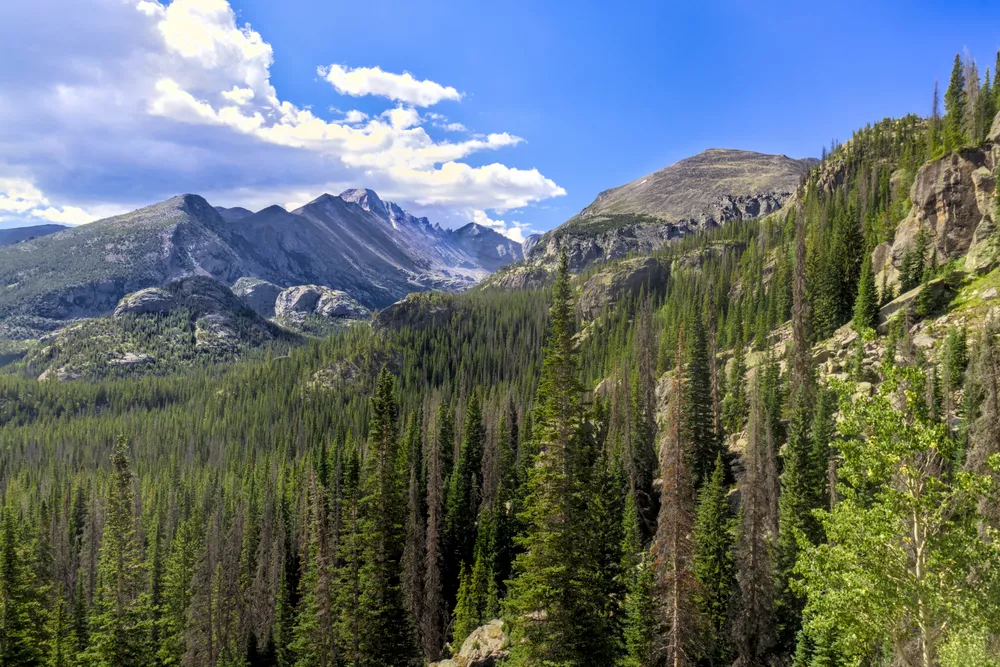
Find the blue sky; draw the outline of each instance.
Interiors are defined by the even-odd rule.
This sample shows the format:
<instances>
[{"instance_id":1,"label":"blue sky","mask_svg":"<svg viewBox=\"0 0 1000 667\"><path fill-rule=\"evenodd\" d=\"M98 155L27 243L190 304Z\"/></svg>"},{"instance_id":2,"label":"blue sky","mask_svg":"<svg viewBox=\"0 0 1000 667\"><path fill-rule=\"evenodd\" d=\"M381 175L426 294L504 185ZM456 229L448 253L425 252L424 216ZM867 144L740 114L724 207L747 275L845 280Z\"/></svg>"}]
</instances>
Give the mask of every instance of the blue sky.
<instances>
[{"instance_id":1,"label":"blue sky","mask_svg":"<svg viewBox=\"0 0 1000 667\"><path fill-rule=\"evenodd\" d=\"M911 112L927 113L935 77L945 84L955 52L968 50L982 69L993 67L1000 36L1000 5L980 0L949 2L743 3L707 0L700 2L440 2L292 0L40 0L30 3L0 3L0 34L6 53L0 64L0 226L59 220L75 223L134 208L183 192L199 192L218 205L300 205L325 191L363 185L451 227L476 219L514 236L557 226L589 203L599 191L624 183L709 147L732 147L804 157L870 121Z\"/></svg>"}]
</instances>

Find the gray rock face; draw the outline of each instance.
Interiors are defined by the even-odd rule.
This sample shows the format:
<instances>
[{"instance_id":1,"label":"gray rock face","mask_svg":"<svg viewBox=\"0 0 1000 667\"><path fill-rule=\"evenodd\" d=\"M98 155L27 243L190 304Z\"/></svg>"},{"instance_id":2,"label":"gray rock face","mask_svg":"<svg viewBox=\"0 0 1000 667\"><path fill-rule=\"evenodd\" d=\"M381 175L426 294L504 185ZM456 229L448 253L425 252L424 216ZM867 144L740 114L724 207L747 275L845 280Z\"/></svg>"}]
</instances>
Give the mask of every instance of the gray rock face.
<instances>
[{"instance_id":1,"label":"gray rock face","mask_svg":"<svg viewBox=\"0 0 1000 667\"><path fill-rule=\"evenodd\" d=\"M138 315L147 314L164 314L177 307L177 302L172 293L164 288L155 287L145 289L126 296L121 299L114 312L114 317L118 318L130 314Z\"/></svg>"},{"instance_id":2,"label":"gray rock face","mask_svg":"<svg viewBox=\"0 0 1000 667\"><path fill-rule=\"evenodd\" d=\"M992 236L994 179L989 167L989 154L980 148L971 148L947 155L918 169L909 197L914 204L908 216L899 224L892 245L877 247L872 256L874 270L885 274L890 283L898 281L898 270L906 253L913 248L920 229L925 229L930 233L931 243L939 264L969 254L966 268L976 272L993 266L996 259L996 250Z\"/></svg>"},{"instance_id":3,"label":"gray rock face","mask_svg":"<svg viewBox=\"0 0 1000 667\"><path fill-rule=\"evenodd\" d=\"M283 290L278 296L274 305L274 313L278 319L312 314L333 319L365 319L370 316L370 311L344 292L317 285L302 285Z\"/></svg>"},{"instance_id":4,"label":"gray rock face","mask_svg":"<svg viewBox=\"0 0 1000 667\"><path fill-rule=\"evenodd\" d=\"M637 293L644 285L648 291L661 287L667 280L668 272L655 257L630 259L614 264L590 277L583 286L578 302L578 306L585 320L592 320L601 315L610 304L629 294Z\"/></svg>"},{"instance_id":5,"label":"gray rock face","mask_svg":"<svg viewBox=\"0 0 1000 667\"><path fill-rule=\"evenodd\" d=\"M259 315L266 318L275 317L275 303L282 290L282 288L270 282L250 277L241 277L232 287L232 292Z\"/></svg>"},{"instance_id":6,"label":"gray rock face","mask_svg":"<svg viewBox=\"0 0 1000 667\"><path fill-rule=\"evenodd\" d=\"M466 289L498 267L520 258L520 246L485 227L470 225L453 233L379 199L373 191L346 191L342 196L325 195L291 212L274 205L256 213L240 208L215 208L198 195L184 195L129 213L0 248L0 322L16 317L60 321L110 314L125 295L191 275L205 275L229 285L243 276L282 286L316 284L344 291L367 308L387 306L413 291ZM259 312L266 313L270 287L249 286L248 300ZM328 307L328 312L349 313L353 306ZM37 337L42 331L27 332L26 337ZM262 289L259 299L251 294Z\"/></svg>"}]
</instances>

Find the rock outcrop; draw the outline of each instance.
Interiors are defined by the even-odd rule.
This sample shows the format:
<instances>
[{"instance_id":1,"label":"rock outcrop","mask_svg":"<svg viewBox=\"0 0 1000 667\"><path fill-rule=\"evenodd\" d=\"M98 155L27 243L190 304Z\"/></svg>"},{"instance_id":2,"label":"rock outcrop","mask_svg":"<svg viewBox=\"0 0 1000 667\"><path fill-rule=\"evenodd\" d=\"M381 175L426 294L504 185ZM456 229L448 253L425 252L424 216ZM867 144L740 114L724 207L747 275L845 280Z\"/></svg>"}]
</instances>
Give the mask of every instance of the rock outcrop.
<instances>
[{"instance_id":1,"label":"rock outcrop","mask_svg":"<svg viewBox=\"0 0 1000 667\"><path fill-rule=\"evenodd\" d=\"M250 277L242 277L231 287L234 294L259 315L266 318L275 317L275 303L283 288L268 281Z\"/></svg>"},{"instance_id":2,"label":"rock outcrop","mask_svg":"<svg viewBox=\"0 0 1000 667\"><path fill-rule=\"evenodd\" d=\"M495 619L473 631L463 643L458 653L450 659L431 664L430 667L496 667L509 655L509 640L503 629L503 624L501 620Z\"/></svg>"},{"instance_id":3,"label":"rock outcrop","mask_svg":"<svg viewBox=\"0 0 1000 667\"><path fill-rule=\"evenodd\" d=\"M285 289L278 295L274 304L274 314L277 319L301 316L314 315L331 319L351 320L366 319L370 316L371 312L345 292L318 285L303 285Z\"/></svg>"},{"instance_id":4,"label":"rock outcrop","mask_svg":"<svg viewBox=\"0 0 1000 667\"><path fill-rule=\"evenodd\" d=\"M996 266L998 257L995 235L995 181L991 166L994 160L990 151L982 148L968 148L945 156L921 167L916 174L910 191L911 211L898 226L892 243L879 245L872 253L873 268L890 283L898 282L899 270L904 257L914 246L921 229L928 231L932 249L939 264L966 256L966 271L985 272Z\"/></svg>"},{"instance_id":5,"label":"rock outcrop","mask_svg":"<svg viewBox=\"0 0 1000 667\"><path fill-rule=\"evenodd\" d=\"M583 285L577 304L584 320L590 321L601 315L608 306L627 294L637 294L644 286L647 292L661 288L667 280L668 271L656 258L647 257L629 259L613 264L590 277Z\"/></svg>"},{"instance_id":6,"label":"rock outcrop","mask_svg":"<svg viewBox=\"0 0 1000 667\"><path fill-rule=\"evenodd\" d=\"M450 321L456 311L453 297L448 295L421 293L413 293L392 305L377 312L372 320L372 327L376 331L406 327L410 327L418 330L436 326L441 326Z\"/></svg>"}]
</instances>

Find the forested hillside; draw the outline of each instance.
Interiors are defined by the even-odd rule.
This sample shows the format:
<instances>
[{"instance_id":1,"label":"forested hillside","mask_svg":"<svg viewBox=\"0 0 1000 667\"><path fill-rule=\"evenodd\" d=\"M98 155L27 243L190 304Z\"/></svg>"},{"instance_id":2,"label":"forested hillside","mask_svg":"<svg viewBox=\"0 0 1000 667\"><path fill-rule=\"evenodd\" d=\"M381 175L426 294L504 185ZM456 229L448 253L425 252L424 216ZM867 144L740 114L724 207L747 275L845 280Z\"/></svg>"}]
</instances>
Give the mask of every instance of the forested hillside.
<instances>
[{"instance_id":1,"label":"forested hillside","mask_svg":"<svg viewBox=\"0 0 1000 667\"><path fill-rule=\"evenodd\" d=\"M233 362L185 367L157 376L40 382L15 368L0 377L0 665L375 667L402 665L547 667L760 666L995 667L1000 664L1000 334L992 318L1000 304L1000 255L994 233L999 87L957 58L942 114L915 116L879 121L829 149L780 213L683 236L649 257L630 257L573 273L563 252L553 283L532 289L413 295L373 319L292 348L267 347ZM187 330L165 314L165 326Z\"/></svg>"}]
</instances>

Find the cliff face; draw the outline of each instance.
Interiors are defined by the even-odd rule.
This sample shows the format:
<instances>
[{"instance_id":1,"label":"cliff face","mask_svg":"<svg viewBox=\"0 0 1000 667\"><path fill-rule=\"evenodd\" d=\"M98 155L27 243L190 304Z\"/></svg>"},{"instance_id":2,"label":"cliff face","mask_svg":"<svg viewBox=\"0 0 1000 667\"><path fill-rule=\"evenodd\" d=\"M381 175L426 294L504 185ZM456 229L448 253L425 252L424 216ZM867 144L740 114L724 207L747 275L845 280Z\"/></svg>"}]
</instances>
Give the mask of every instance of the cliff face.
<instances>
[{"instance_id":1,"label":"cliff face","mask_svg":"<svg viewBox=\"0 0 1000 667\"><path fill-rule=\"evenodd\" d=\"M985 273L996 267L1000 258L996 236L997 201L995 172L1000 161L1000 123L995 123L988 142L981 147L964 149L925 164L917 171L910 192L912 207L908 215L897 227L893 241L876 247L872 255L873 269L889 284L898 284L899 270L907 252L913 249L920 230L925 229L938 264L965 257L965 271L976 274Z\"/></svg>"}]
</instances>

